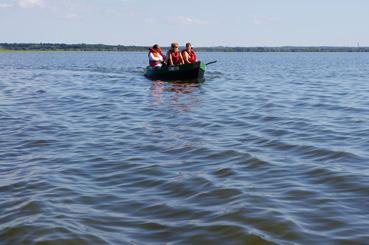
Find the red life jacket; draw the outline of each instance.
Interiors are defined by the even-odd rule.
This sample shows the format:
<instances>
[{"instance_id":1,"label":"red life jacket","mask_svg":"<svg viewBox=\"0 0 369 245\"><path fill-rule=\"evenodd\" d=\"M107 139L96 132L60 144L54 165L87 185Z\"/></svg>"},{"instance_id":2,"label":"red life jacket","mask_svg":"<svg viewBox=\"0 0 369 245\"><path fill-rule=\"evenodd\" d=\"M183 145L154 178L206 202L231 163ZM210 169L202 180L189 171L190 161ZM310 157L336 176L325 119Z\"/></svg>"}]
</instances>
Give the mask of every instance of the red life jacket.
<instances>
[{"instance_id":1,"label":"red life jacket","mask_svg":"<svg viewBox=\"0 0 369 245\"><path fill-rule=\"evenodd\" d=\"M182 51L183 56L185 52L187 52L189 57L188 58L189 63L195 63L197 59L196 54L192 49L188 51L187 49L185 50Z\"/></svg>"},{"instance_id":2,"label":"red life jacket","mask_svg":"<svg viewBox=\"0 0 369 245\"><path fill-rule=\"evenodd\" d=\"M179 65L181 62L182 61L181 56L181 52L177 51L177 52L171 50L170 49L169 54L171 57L173 64L174 65Z\"/></svg>"},{"instance_id":3,"label":"red life jacket","mask_svg":"<svg viewBox=\"0 0 369 245\"><path fill-rule=\"evenodd\" d=\"M150 53L154 53L153 54L156 58L158 55L162 55L160 56L164 57L161 50L159 49L160 50L155 50L151 48L150 47L148 55L150 55ZM149 65L153 67L154 67L159 64L162 62L158 60L159 61L153 61L149 60Z\"/></svg>"}]
</instances>

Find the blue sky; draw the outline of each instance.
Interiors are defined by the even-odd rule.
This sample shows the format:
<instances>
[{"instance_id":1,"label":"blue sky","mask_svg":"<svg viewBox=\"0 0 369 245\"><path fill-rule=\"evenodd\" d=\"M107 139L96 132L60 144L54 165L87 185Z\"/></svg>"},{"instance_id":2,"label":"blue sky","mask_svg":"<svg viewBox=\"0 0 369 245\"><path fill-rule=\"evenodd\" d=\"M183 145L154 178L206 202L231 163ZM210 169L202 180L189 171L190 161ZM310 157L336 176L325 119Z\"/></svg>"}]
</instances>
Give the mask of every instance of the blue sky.
<instances>
[{"instance_id":1,"label":"blue sky","mask_svg":"<svg viewBox=\"0 0 369 245\"><path fill-rule=\"evenodd\" d=\"M134 45L149 45L156 43L166 46L175 41L182 43L190 41L196 46L282 46L286 45L305 46L329 45L336 46L356 46L358 42L362 46L369 46L369 0L230 0L226 1L212 0L189 0L183 1L155 0L0 0L0 42L40 42L73 43L96 43Z\"/></svg>"}]
</instances>

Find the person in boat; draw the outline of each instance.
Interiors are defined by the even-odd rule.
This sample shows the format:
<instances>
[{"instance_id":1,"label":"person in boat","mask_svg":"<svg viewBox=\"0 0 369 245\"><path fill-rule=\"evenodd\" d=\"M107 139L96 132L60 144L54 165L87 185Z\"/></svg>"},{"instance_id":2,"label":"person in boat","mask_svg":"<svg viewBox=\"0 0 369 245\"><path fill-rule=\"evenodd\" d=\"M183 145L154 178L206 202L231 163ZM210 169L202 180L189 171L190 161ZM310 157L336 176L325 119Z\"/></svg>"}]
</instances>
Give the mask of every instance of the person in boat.
<instances>
[{"instance_id":1,"label":"person in boat","mask_svg":"<svg viewBox=\"0 0 369 245\"><path fill-rule=\"evenodd\" d=\"M162 51L158 44L154 44L152 48L149 49L148 58L149 56L149 65L154 68L158 68L162 67L164 61L164 57L162 53Z\"/></svg>"},{"instance_id":2,"label":"person in boat","mask_svg":"<svg viewBox=\"0 0 369 245\"><path fill-rule=\"evenodd\" d=\"M184 61L181 53L179 50L179 44L177 43L173 43L171 44L171 48L167 53L166 60L168 65L171 66L176 66L184 64Z\"/></svg>"},{"instance_id":3,"label":"person in boat","mask_svg":"<svg viewBox=\"0 0 369 245\"><path fill-rule=\"evenodd\" d=\"M192 47L191 43L187 42L189 43L186 43L186 49L182 51L182 55L185 63L192 64L190 63L195 63L197 61L197 57L195 52Z\"/></svg>"}]
</instances>

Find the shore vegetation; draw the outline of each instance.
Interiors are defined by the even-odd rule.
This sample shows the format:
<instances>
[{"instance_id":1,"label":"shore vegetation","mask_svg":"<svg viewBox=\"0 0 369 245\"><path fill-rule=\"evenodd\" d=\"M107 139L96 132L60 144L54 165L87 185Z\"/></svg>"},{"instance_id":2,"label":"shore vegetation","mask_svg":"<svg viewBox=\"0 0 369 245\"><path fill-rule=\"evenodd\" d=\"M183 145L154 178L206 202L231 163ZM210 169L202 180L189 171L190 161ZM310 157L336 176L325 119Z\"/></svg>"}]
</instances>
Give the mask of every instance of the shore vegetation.
<instances>
[{"instance_id":1,"label":"shore vegetation","mask_svg":"<svg viewBox=\"0 0 369 245\"><path fill-rule=\"evenodd\" d=\"M16 51L19 52L42 51L119 51L123 51L130 52L128 51L146 52L149 47L141 46L110 45L100 44L75 44L53 43L0 43L0 52L12 52ZM234 47L219 46L215 47L195 47L196 51L201 52L369 52L369 47L343 47L321 46L302 47L296 46L270 47ZM169 47L162 47L165 49L169 49Z\"/></svg>"}]
</instances>

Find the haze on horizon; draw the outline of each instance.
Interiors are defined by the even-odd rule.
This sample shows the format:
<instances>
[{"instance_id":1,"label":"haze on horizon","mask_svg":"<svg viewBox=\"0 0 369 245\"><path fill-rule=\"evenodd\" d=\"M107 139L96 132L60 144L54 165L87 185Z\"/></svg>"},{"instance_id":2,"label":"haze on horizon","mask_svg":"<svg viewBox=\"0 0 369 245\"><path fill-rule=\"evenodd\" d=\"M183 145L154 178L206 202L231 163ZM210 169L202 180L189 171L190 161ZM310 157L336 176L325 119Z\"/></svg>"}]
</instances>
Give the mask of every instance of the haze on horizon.
<instances>
[{"instance_id":1,"label":"haze on horizon","mask_svg":"<svg viewBox=\"0 0 369 245\"><path fill-rule=\"evenodd\" d=\"M311 0L265 0L253 1L249 0L213 1L207 0L201 1L189 0L180 2L167 0L148 1L138 0L0 0L0 25L1 31L0 42L71 43L97 43L148 46L157 43L167 47L172 41L185 42L190 41L196 46L333 46L369 46L369 29L367 25L369 21L369 1L363 0L327 0L323 1Z\"/></svg>"}]
</instances>

